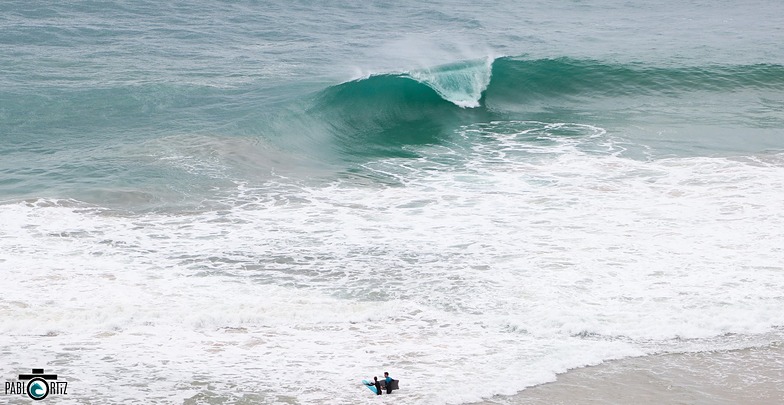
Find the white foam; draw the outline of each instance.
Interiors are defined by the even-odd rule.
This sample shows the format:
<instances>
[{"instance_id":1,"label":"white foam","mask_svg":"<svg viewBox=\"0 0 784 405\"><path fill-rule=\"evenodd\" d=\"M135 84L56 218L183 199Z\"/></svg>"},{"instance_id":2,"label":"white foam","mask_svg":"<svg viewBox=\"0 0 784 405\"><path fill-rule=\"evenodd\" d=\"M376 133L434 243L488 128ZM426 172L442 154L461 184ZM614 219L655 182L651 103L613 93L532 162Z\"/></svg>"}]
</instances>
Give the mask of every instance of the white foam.
<instances>
[{"instance_id":1,"label":"white foam","mask_svg":"<svg viewBox=\"0 0 784 405\"><path fill-rule=\"evenodd\" d=\"M392 159L368 163L367 169L398 178L400 186L358 185L348 180L318 187L282 178L258 188L245 183L222 201L233 209L206 212L128 215L69 201L46 200L0 204L0 265L4 284L0 301L0 348L10 369L45 367L75 381L73 399L175 401L199 395L216 395L231 402L248 395L268 404L290 397L301 403L360 403L378 400L357 382L387 370L402 381L394 401L409 403L463 403L549 381L569 368L658 351L714 347L725 335L769 333L784 324L783 228L784 158L779 154L752 159L688 158L636 161L605 153L584 152L586 143L604 143L604 130L590 126L517 122L471 126L460 132L471 141L458 152L443 146L422 151L423 159ZM462 390L432 390L434 381L448 381Z\"/></svg>"},{"instance_id":2,"label":"white foam","mask_svg":"<svg viewBox=\"0 0 784 405\"><path fill-rule=\"evenodd\" d=\"M491 80L493 59L489 57L483 59L451 65L441 66L431 69L423 69L409 72L408 74L411 78L427 85L437 92L441 97L463 108L472 108L479 107L482 94L487 88Z\"/></svg>"}]
</instances>

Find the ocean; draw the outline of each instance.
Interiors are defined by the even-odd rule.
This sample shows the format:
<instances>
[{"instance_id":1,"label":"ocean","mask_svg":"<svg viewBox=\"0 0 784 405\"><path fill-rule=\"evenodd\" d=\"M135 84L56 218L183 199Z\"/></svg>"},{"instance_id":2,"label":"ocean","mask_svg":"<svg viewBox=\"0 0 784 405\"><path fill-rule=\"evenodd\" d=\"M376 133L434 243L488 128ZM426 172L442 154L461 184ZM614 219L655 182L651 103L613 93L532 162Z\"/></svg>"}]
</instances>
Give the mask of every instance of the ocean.
<instances>
[{"instance_id":1,"label":"ocean","mask_svg":"<svg viewBox=\"0 0 784 405\"><path fill-rule=\"evenodd\" d=\"M67 393L49 392L58 403L299 404L360 404L380 400L359 383L387 371L401 383L388 403L461 404L513 396L576 368L639 357L638 368L659 367L674 357L739 349L777 356L784 329L784 3L776 1L468 1L87 1L7 0L0 4L0 368L7 382L41 367L69 383ZM711 372L732 376L736 363L716 361ZM0 402L29 403L28 396L6 392Z\"/></svg>"}]
</instances>

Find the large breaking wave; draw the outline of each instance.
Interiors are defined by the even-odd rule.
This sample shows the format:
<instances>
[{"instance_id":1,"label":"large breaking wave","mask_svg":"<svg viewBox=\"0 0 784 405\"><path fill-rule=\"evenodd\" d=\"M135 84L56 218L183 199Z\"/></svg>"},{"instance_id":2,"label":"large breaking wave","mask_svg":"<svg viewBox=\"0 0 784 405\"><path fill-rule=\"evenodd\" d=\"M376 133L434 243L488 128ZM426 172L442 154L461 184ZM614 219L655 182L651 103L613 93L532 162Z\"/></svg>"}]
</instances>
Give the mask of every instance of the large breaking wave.
<instances>
[{"instance_id":1,"label":"large breaking wave","mask_svg":"<svg viewBox=\"0 0 784 405\"><path fill-rule=\"evenodd\" d=\"M385 152L404 144L435 143L461 125L498 120L546 120L551 118L536 113L559 107L557 117L562 120L570 111L576 114L565 118L581 119L579 111L592 111L591 104L611 100L608 104L617 111L633 103L644 104L654 99L658 105L682 104L690 99L709 95L716 100L731 100L744 92L776 94L784 89L784 66L772 64L691 66L656 66L566 58L529 60L513 57L494 58L458 62L425 69L372 75L325 88L317 93L306 111L308 119L315 118L345 146L351 146L351 154L360 146L367 150L382 145Z\"/></svg>"},{"instance_id":2,"label":"large breaking wave","mask_svg":"<svg viewBox=\"0 0 784 405\"><path fill-rule=\"evenodd\" d=\"M485 101L492 102L494 98L524 100L545 97L565 97L577 95L591 97L628 95L674 95L694 91L734 91L745 88L779 90L784 89L784 66L773 64L726 66L660 67L641 64L616 64L599 61L565 58L528 60L511 57L458 62L420 70L375 75L343 83L324 90L321 95L333 102L338 97L366 97L423 103L436 102L434 96L460 107L482 107Z\"/></svg>"}]
</instances>

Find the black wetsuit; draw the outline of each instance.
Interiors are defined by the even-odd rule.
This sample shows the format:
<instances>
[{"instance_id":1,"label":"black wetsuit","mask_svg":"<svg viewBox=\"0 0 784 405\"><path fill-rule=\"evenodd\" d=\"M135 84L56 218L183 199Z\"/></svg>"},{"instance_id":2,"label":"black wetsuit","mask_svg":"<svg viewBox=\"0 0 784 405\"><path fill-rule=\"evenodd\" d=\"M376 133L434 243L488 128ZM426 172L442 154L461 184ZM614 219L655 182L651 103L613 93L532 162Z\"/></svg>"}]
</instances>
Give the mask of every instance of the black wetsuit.
<instances>
[{"instance_id":1,"label":"black wetsuit","mask_svg":"<svg viewBox=\"0 0 784 405\"><path fill-rule=\"evenodd\" d=\"M376 379L374 384L377 391L377 395L382 395L382 391L380 382L377 380Z\"/></svg>"}]
</instances>

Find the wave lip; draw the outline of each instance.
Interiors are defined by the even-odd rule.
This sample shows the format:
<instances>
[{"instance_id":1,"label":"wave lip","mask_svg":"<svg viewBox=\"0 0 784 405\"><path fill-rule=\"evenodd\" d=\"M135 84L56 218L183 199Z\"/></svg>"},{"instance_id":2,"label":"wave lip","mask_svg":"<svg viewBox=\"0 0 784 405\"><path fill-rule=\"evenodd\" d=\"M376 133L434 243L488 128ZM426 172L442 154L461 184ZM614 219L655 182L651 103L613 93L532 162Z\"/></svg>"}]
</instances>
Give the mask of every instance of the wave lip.
<instances>
[{"instance_id":1,"label":"wave lip","mask_svg":"<svg viewBox=\"0 0 784 405\"><path fill-rule=\"evenodd\" d=\"M405 76L424 84L432 89L444 99L462 108L474 108L480 106L480 101L484 92L490 84L494 59L489 57L479 60L472 60L443 65L434 68L410 71Z\"/></svg>"}]
</instances>

